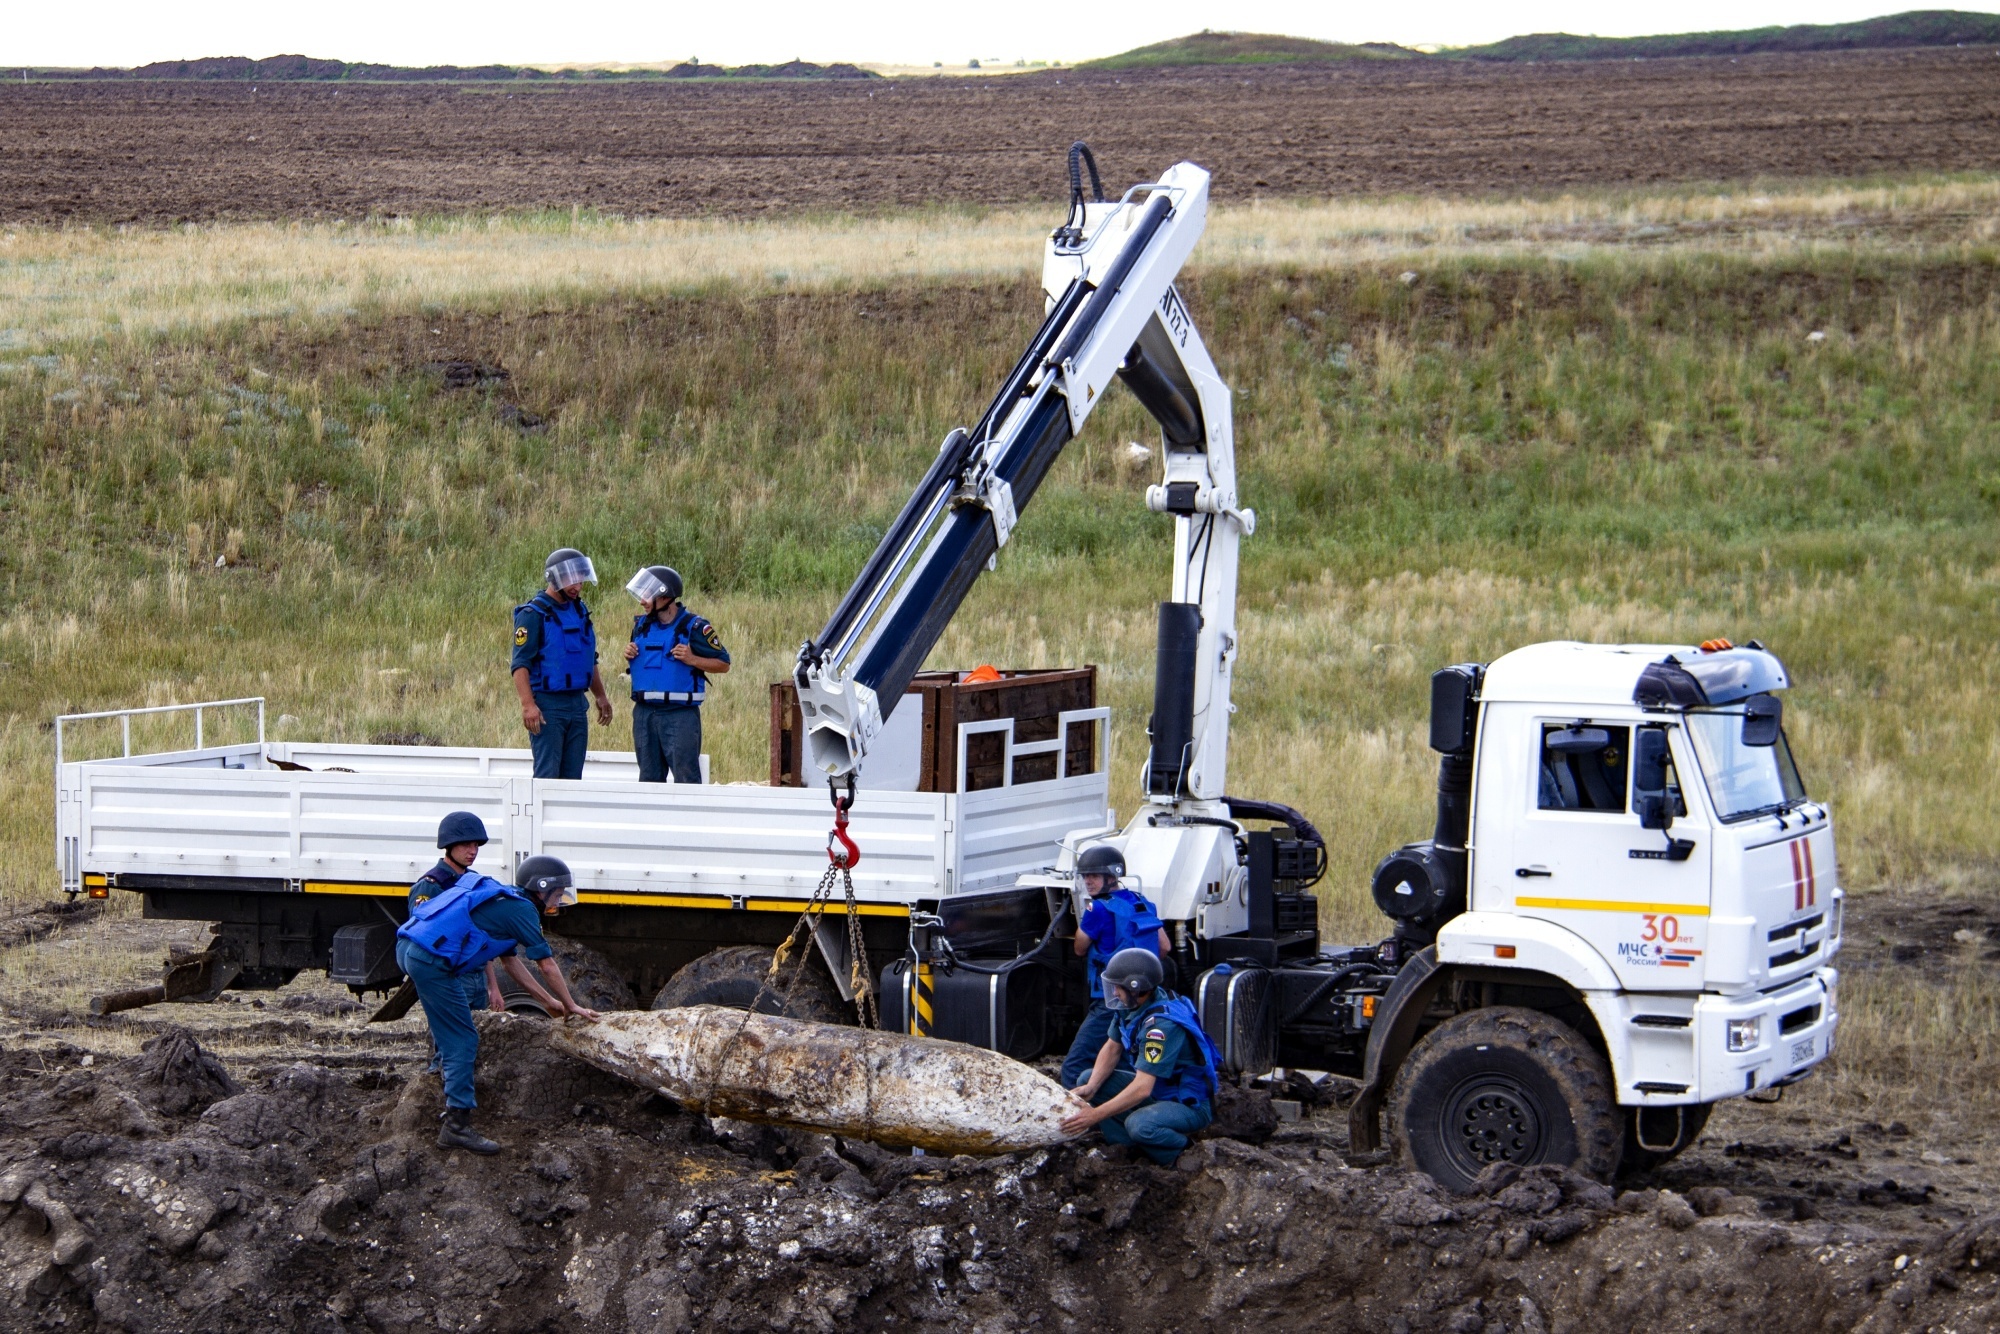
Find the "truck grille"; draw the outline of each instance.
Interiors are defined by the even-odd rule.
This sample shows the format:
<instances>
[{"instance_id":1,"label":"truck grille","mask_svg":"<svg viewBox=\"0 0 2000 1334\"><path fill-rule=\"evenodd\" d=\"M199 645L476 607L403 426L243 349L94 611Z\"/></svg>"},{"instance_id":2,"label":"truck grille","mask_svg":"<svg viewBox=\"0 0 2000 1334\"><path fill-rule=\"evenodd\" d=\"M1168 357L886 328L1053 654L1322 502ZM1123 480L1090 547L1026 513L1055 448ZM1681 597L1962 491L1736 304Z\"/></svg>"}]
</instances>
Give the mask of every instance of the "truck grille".
<instances>
[{"instance_id":1,"label":"truck grille","mask_svg":"<svg viewBox=\"0 0 2000 1334\"><path fill-rule=\"evenodd\" d=\"M1808 931L1819 926L1824 919L1824 914L1815 914L1805 918L1789 922L1768 932L1768 939L1774 942L1782 938L1794 936L1802 930Z\"/></svg>"},{"instance_id":2,"label":"truck grille","mask_svg":"<svg viewBox=\"0 0 2000 1334\"><path fill-rule=\"evenodd\" d=\"M1815 956L1821 948L1821 942L1810 942L1797 949L1771 956L1768 964L1773 970L1785 968Z\"/></svg>"}]
</instances>

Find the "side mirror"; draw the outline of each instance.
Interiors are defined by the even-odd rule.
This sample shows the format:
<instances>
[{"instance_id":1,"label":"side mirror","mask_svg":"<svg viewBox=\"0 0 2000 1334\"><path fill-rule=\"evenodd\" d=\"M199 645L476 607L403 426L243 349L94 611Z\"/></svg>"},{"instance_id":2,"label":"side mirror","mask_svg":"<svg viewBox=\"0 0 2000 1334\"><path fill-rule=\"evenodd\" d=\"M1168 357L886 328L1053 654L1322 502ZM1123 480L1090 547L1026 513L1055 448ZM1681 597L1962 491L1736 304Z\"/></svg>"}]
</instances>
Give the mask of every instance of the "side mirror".
<instances>
[{"instance_id":1,"label":"side mirror","mask_svg":"<svg viewBox=\"0 0 2000 1334\"><path fill-rule=\"evenodd\" d=\"M1746 698L1742 738L1743 745L1754 747L1769 747L1775 744L1780 734L1782 723L1782 702L1771 694L1761 694Z\"/></svg>"},{"instance_id":2,"label":"side mirror","mask_svg":"<svg viewBox=\"0 0 2000 1334\"><path fill-rule=\"evenodd\" d=\"M1604 728L1581 727L1569 727L1546 733L1545 744L1550 751L1567 756L1575 756L1596 754L1605 750L1610 744L1609 732Z\"/></svg>"},{"instance_id":3,"label":"side mirror","mask_svg":"<svg viewBox=\"0 0 2000 1334\"><path fill-rule=\"evenodd\" d=\"M1665 831L1671 827L1674 817L1674 803L1667 789L1667 771L1671 762L1667 732L1661 728L1650 727L1639 729L1635 745L1633 771L1635 806L1642 828Z\"/></svg>"}]
</instances>

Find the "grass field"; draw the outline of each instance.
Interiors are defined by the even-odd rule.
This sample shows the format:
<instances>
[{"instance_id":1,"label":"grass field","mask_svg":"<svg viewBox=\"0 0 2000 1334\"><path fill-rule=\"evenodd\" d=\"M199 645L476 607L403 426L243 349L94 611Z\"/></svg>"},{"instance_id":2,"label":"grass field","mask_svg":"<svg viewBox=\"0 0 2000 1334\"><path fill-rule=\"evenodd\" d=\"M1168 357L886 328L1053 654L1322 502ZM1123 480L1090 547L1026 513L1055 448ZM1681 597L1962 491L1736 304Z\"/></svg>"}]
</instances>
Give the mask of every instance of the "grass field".
<instances>
[{"instance_id":1,"label":"grass field","mask_svg":"<svg viewBox=\"0 0 2000 1334\"><path fill-rule=\"evenodd\" d=\"M1005 212L752 224L660 224L577 217L154 232L16 230L0 250L0 407L0 799L6 806L0 896L18 906L51 892L48 718L66 710L263 693L281 737L423 732L455 744L521 744L504 670L509 606L531 591L548 548L573 543L597 558L606 624L626 611L617 585L642 561L676 564L740 664L712 695L706 736L721 780L762 779L767 745L765 689L824 616L948 428L973 419L1040 313L1032 274L1044 217ZM1433 761L1422 741L1428 672L1540 639L1764 639L1800 678L1786 716L1812 789L1835 805L1848 887L1932 885L1942 895L1990 889L2000 845L1995 643L2000 633L2000 268L1993 179L1961 179L1728 192L1624 194L1510 202L1386 201L1225 211L1185 290L1237 398L1243 492L1261 520L1246 546L1232 791L1298 804L1332 835L1325 926L1347 939L1377 934L1364 877L1385 849L1426 832ZM1068 455L934 658L942 666L1099 664L1116 721L1114 801L1132 808L1169 542L1124 446L1152 437L1134 403L1117 396ZM1991 1009L1883 982L1878 1016L1854 1030L1907 1065L1960 1031L2000 1033ZM505 365L512 378L489 390L448 391L426 365L451 358ZM628 745L623 708L604 745ZM547 419L524 432L510 405Z\"/></svg>"}]
</instances>

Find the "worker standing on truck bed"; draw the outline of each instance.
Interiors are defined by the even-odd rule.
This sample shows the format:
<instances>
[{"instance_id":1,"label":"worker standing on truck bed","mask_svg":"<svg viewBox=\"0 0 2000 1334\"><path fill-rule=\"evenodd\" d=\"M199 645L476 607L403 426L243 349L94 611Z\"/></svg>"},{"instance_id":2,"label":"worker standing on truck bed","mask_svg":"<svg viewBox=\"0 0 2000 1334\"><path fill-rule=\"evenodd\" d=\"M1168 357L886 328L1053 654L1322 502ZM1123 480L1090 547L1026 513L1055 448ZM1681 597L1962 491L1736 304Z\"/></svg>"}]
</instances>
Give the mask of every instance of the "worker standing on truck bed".
<instances>
[{"instance_id":1,"label":"worker standing on truck bed","mask_svg":"<svg viewBox=\"0 0 2000 1334\"><path fill-rule=\"evenodd\" d=\"M1092 1002L1061 1068L1061 1083L1067 1088L1077 1088L1089 1075L1096 1057L1110 1034L1115 1016L1108 1006L1100 972L1109 960L1123 949L1134 947L1153 949L1162 957L1169 952L1169 940L1153 904L1136 891L1122 887L1120 881L1126 870L1122 852L1108 844L1095 844L1078 855L1077 868L1091 901L1082 915L1075 937L1075 954L1087 957Z\"/></svg>"},{"instance_id":2,"label":"worker standing on truck bed","mask_svg":"<svg viewBox=\"0 0 2000 1334\"><path fill-rule=\"evenodd\" d=\"M656 565L641 568L625 586L645 609L634 621L630 641L624 650L632 685L634 746L641 782L658 782L701 783L702 706L709 676L727 673L732 661L711 623L680 604L684 582L672 567Z\"/></svg>"},{"instance_id":3,"label":"worker standing on truck bed","mask_svg":"<svg viewBox=\"0 0 2000 1334\"><path fill-rule=\"evenodd\" d=\"M1108 1143L1136 1145L1159 1165L1171 1166L1193 1136L1210 1123L1217 1082L1217 1055L1190 1002L1162 986L1163 969L1159 956L1144 948L1129 948L1114 956L1102 972L1107 998L1119 1018L1112 1037L1102 1046L1090 1077L1073 1095L1086 1105L1060 1123L1065 1133L1076 1134L1098 1125ZM1118 1067L1129 1060L1130 1071Z\"/></svg>"},{"instance_id":4,"label":"worker standing on truck bed","mask_svg":"<svg viewBox=\"0 0 2000 1334\"><path fill-rule=\"evenodd\" d=\"M463 982L495 959L553 1015L574 1015L594 1021L599 1015L575 1002L538 922L539 914L553 915L576 900L568 867L555 857L534 856L521 863L518 889L468 869L449 890L421 901L398 930L397 960L415 987L441 1060L446 1105L438 1141L442 1148L464 1148L479 1154L496 1154L502 1146L473 1130L474 1072L479 1040ZM547 988L536 981L521 959L536 961Z\"/></svg>"},{"instance_id":5,"label":"worker standing on truck bed","mask_svg":"<svg viewBox=\"0 0 2000 1334\"><path fill-rule=\"evenodd\" d=\"M598 724L608 725L614 713L597 667L597 644L589 610L580 597L583 584L597 582L591 559L570 547L553 551L545 564L545 590L515 609L511 671L533 755L533 777L580 779L586 757L588 716L584 698L586 688L595 698Z\"/></svg>"}]
</instances>

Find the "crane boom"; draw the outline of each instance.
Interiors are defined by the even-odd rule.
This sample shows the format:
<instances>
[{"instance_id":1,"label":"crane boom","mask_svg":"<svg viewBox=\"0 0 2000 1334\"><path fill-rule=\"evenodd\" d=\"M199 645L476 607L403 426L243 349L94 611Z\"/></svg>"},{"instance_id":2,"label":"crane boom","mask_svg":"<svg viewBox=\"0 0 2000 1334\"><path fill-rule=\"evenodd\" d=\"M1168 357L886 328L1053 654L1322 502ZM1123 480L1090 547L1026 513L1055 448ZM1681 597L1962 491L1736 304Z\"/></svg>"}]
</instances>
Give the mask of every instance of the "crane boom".
<instances>
[{"instance_id":1,"label":"crane boom","mask_svg":"<svg viewBox=\"0 0 2000 1334\"><path fill-rule=\"evenodd\" d=\"M1147 490L1148 507L1177 518L1172 598L1161 607L1161 647L1147 792L1169 803L1219 800L1226 771L1228 676L1235 654L1234 612L1237 540L1254 527L1254 514L1236 508L1230 400L1174 285L1205 224L1209 174L1185 161L1116 200L1085 200L1077 186L1069 220L1048 241L1044 267L1046 317L975 428L954 430L818 636L801 646L796 671L808 763L831 780L851 775L982 571L991 566L1055 460L1081 429L1115 376L1123 380L1161 425L1165 459L1163 481Z\"/></svg>"}]
</instances>

